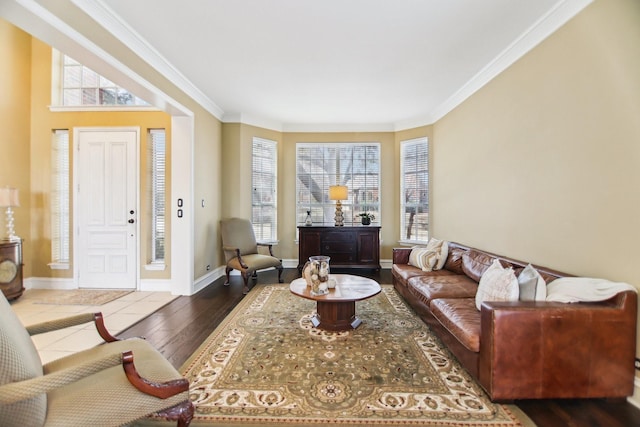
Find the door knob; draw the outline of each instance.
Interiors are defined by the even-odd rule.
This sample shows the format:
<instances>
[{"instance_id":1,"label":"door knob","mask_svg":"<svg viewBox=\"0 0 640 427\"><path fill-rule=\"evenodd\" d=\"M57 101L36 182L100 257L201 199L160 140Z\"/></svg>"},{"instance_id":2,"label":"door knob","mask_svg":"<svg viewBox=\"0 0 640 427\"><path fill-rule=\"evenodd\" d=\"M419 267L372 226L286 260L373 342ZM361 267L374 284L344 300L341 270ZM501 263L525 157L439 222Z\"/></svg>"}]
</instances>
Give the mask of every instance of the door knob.
<instances>
[{"instance_id":1,"label":"door knob","mask_svg":"<svg viewBox=\"0 0 640 427\"><path fill-rule=\"evenodd\" d=\"M133 224L135 222L134 219L130 219L127 221L131 224Z\"/></svg>"}]
</instances>

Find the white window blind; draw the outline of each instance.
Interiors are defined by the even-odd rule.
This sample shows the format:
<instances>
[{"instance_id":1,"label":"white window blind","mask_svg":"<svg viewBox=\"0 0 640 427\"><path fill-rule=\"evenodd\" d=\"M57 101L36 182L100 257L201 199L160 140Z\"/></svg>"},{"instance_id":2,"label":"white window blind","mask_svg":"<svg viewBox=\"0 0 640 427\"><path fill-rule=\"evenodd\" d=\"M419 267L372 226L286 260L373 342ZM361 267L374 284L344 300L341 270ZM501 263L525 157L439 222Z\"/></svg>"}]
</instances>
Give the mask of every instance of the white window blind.
<instances>
[{"instance_id":1,"label":"white window blind","mask_svg":"<svg viewBox=\"0 0 640 427\"><path fill-rule=\"evenodd\" d=\"M277 142L259 138L253 138L252 153L252 222L257 241L277 241Z\"/></svg>"},{"instance_id":2,"label":"white window blind","mask_svg":"<svg viewBox=\"0 0 640 427\"><path fill-rule=\"evenodd\" d=\"M151 225L149 246L150 250L149 259L149 263L164 263L165 255L165 202L166 180L166 134L165 129L150 129L148 132L147 154L148 152L148 166L147 171L148 175L147 184L148 182L147 196L150 205L149 212L151 217L149 223Z\"/></svg>"},{"instance_id":3,"label":"white window blind","mask_svg":"<svg viewBox=\"0 0 640 427\"><path fill-rule=\"evenodd\" d=\"M67 129L53 130L52 136L51 157L51 181L52 185L51 192L51 204L50 208L51 216L51 255L53 264L68 264L70 261L70 197L69 178L70 174L69 163L69 132Z\"/></svg>"},{"instance_id":4,"label":"white window blind","mask_svg":"<svg viewBox=\"0 0 640 427\"><path fill-rule=\"evenodd\" d=\"M401 142L401 241L416 242L428 242L429 220L429 161L428 142L427 138L418 138Z\"/></svg>"},{"instance_id":5,"label":"white window blind","mask_svg":"<svg viewBox=\"0 0 640 427\"><path fill-rule=\"evenodd\" d=\"M333 185L343 185L348 187L348 199L341 202L344 216L344 225L360 224L359 213L368 212L375 216L374 223L380 223L380 143L296 143L296 193L297 221L298 225L303 224L307 215L307 211L311 211L313 225L325 225L334 224L335 209L336 201L330 200L328 195L329 187Z\"/></svg>"},{"instance_id":6,"label":"white window blind","mask_svg":"<svg viewBox=\"0 0 640 427\"><path fill-rule=\"evenodd\" d=\"M277 241L278 227L277 219L278 215L277 193L278 183L277 177L278 165L277 142L266 139L258 138L253 138L251 176L251 184L252 188L251 197L251 221L257 241Z\"/></svg>"}]
</instances>

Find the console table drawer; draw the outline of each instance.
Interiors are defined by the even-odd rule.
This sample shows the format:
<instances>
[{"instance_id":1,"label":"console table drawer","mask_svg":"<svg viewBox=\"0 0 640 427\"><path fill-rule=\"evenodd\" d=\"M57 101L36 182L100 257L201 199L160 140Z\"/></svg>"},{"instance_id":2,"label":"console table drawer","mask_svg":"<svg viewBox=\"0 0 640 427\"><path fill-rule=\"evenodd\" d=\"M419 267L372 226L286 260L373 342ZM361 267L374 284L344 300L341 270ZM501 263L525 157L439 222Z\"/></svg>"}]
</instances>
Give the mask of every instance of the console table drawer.
<instances>
[{"instance_id":1,"label":"console table drawer","mask_svg":"<svg viewBox=\"0 0 640 427\"><path fill-rule=\"evenodd\" d=\"M352 232L336 232L332 231L328 232L322 234L322 240L325 242L355 242L355 234Z\"/></svg>"},{"instance_id":2,"label":"console table drawer","mask_svg":"<svg viewBox=\"0 0 640 427\"><path fill-rule=\"evenodd\" d=\"M339 242L331 242L325 241L322 246L323 250L328 252L326 253L355 253L355 249L356 247L355 243Z\"/></svg>"}]
</instances>

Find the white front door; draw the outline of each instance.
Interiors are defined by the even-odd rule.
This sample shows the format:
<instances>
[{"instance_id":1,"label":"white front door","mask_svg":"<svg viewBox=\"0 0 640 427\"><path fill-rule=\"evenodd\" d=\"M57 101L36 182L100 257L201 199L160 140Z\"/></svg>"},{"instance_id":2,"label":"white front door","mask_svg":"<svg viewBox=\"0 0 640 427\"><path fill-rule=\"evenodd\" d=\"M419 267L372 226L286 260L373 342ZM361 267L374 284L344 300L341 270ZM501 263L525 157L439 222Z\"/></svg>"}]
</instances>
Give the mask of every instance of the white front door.
<instances>
[{"instance_id":1,"label":"white front door","mask_svg":"<svg viewBox=\"0 0 640 427\"><path fill-rule=\"evenodd\" d=\"M74 186L76 190L76 213L75 224L77 249L74 251L76 263L76 275L79 288L137 289L137 275L138 197L137 193L138 165L137 157L139 140L139 130L131 128L96 129L88 128L76 128L74 136L76 143L76 178Z\"/></svg>"}]
</instances>

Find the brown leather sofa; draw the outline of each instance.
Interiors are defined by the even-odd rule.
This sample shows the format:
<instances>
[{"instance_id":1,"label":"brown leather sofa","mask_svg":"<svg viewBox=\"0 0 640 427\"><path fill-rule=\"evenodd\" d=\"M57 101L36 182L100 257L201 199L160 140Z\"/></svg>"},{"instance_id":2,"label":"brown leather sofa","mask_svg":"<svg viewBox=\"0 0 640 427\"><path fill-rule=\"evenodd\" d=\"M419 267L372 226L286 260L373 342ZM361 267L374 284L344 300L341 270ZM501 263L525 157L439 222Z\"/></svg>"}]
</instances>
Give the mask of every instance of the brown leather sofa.
<instances>
[{"instance_id":1,"label":"brown leather sofa","mask_svg":"<svg viewBox=\"0 0 640 427\"><path fill-rule=\"evenodd\" d=\"M634 364L636 345L636 326L637 296L635 292L621 292L609 300L593 303L562 303L542 301L483 302L480 311L475 306L475 296L480 278L496 257L505 267L512 266L517 276L528 263L500 256L451 242L446 263L441 270L425 272L408 264L411 248L397 248L393 250L392 274L394 287L486 391L493 401L511 401L517 399L574 398L622 398L633 394ZM554 279L569 275L534 265L548 285Z\"/></svg>"}]
</instances>

